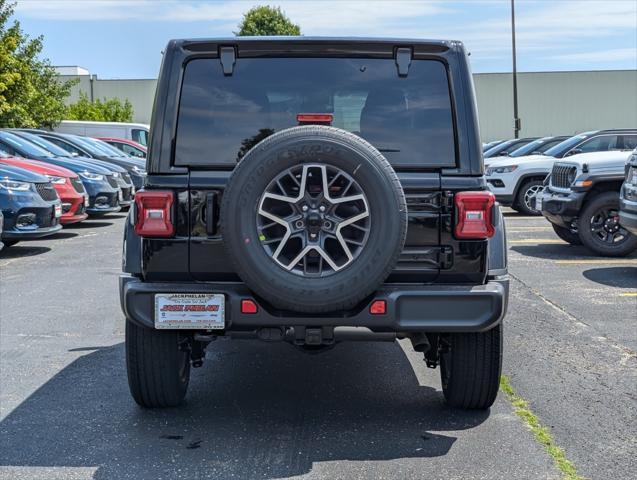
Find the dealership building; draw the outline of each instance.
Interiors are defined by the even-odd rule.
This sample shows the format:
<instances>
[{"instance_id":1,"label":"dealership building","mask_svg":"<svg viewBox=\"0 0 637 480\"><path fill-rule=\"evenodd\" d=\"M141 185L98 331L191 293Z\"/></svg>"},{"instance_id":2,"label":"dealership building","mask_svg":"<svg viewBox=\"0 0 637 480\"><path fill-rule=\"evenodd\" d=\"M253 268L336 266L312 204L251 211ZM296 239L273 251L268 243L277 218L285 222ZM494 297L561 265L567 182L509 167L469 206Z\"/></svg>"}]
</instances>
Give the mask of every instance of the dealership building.
<instances>
[{"instance_id":1,"label":"dealership building","mask_svg":"<svg viewBox=\"0 0 637 480\"><path fill-rule=\"evenodd\" d=\"M637 128L637 70L610 70L602 71L529 72L518 73L518 100L521 123L520 136L567 135L589 130L609 128ZM134 105L134 122L149 123L157 79L101 79L80 67L55 67L61 80L79 79L67 102L75 102L83 91L90 99L114 98L127 99ZM513 137L513 98L512 75L508 73L482 73L474 75L481 130L483 142Z\"/></svg>"}]
</instances>

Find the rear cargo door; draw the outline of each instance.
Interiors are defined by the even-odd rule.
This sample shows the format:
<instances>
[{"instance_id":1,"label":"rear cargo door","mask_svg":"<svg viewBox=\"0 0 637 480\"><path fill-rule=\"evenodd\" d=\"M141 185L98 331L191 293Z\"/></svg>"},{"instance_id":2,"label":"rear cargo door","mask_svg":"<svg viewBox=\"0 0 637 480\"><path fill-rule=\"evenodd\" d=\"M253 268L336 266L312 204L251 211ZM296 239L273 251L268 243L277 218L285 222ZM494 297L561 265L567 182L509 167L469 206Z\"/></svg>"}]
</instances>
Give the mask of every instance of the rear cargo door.
<instances>
[{"instance_id":1,"label":"rear cargo door","mask_svg":"<svg viewBox=\"0 0 637 480\"><path fill-rule=\"evenodd\" d=\"M447 67L443 62L429 58L398 62L393 49L388 47L388 58L267 57L243 58L236 47L220 47L220 56L213 58L193 58L185 63L179 104L173 164L190 171L190 272L196 280L236 280L232 267L226 259L218 223L221 199L233 167L249 149L274 132L298 125L299 114L328 114L332 126L358 134L379 149L400 175L409 207L409 228L405 250L390 282L432 282L449 257L440 243L441 216L440 169L456 167L455 134Z\"/></svg>"}]
</instances>

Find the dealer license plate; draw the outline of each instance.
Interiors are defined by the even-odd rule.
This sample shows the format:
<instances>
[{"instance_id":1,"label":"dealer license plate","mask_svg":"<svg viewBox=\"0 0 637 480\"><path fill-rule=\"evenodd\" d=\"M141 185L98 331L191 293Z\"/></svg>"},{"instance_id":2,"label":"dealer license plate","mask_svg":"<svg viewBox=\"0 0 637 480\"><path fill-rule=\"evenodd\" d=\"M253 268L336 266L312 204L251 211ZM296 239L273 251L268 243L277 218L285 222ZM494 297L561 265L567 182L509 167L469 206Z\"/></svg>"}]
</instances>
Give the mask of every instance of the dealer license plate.
<instances>
[{"instance_id":1,"label":"dealer license plate","mask_svg":"<svg viewBox=\"0 0 637 480\"><path fill-rule=\"evenodd\" d=\"M221 294L155 294L155 328L160 329L223 329L225 325L225 297Z\"/></svg>"},{"instance_id":2,"label":"dealer license plate","mask_svg":"<svg viewBox=\"0 0 637 480\"><path fill-rule=\"evenodd\" d=\"M54 217L56 218L60 218L62 214L62 210L61 205L54 205Z\"/></svg>"},{"instance_id":3,"label":"dealer license plate","mask_svg":"<svg viewBox=\"0 0 637 480\"><path fill-rule=\"evenodd\" d=\"M541 211L542 209L542 198L538 195L536 195L535 198L535 206L536 210Z\"/></svg>"}]
</instances>

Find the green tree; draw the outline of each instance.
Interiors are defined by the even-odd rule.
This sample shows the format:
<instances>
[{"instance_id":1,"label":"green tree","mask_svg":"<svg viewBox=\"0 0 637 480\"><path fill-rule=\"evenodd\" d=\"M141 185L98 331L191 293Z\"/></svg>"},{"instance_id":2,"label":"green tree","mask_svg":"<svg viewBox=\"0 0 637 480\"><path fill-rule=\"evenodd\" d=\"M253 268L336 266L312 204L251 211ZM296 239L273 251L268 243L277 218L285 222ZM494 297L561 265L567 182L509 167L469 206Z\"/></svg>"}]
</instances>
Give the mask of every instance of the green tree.
<instances>
[{"instance_id":1,"label":"green tree","mask_svg":"<svg viewBox=\"0 0 637 480\"><path fill-rule=\"evenodd\" d=\"M43 45L43 37L30 38L21 29L19 22L10 20L13 14L15 4L4 0L0 0L0 127L28 127L51 126L57 123L63 118L65 110L64 99L70 94L70 89L74 82L59 82L55 72L48 60L39 58Z\"/></svg>"},{"instance_id":2,"label":"green tree","mask_svg":"<svg viewBox=\"0 0 637 480\"><path fill-rule=\"evenodd\" d=\"M239 31L234 33L238 36L260 36L289 35L294 36L301 35L300 27L292 22L281 10L280 7L260 6L256 6L245 13L239 27Z\"/></svg>"},{"instance_id":3,"label":"green tree","mask_svg":"<svg viewBox=\"0 0 637 480\"><path fill-rule=\"evenodd\" d=\"M131 122L133 117L133 106L127 98L123 102L117 98L109 99L105 98L102 100L98 99L91 103L86 94L82 92L78 101L68 106L65 118L69 120L103 121L118 122Z\"/></svg>"}]
</instances>

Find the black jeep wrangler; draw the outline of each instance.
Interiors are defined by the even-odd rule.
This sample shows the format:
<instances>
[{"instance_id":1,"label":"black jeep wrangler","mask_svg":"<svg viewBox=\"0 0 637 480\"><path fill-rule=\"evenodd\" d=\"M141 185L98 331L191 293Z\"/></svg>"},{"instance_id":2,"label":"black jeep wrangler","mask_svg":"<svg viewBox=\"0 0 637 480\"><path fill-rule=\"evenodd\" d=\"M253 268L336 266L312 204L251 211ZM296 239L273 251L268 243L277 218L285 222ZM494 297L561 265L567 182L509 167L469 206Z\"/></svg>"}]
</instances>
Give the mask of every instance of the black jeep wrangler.
<instances>
[{"instance_id":1,"label":"black jeep wrangler","mask_svg":"<svg viewBox=\"0 0 637 480\"><path fill-rule=\"evenodd\" d=\"M135 400L145 408L179 405L186 393L191 367L201 366L208 343L221 337L284 341L309 352L330 348L341 341L409 339L431 368L440 365L444 395L450 406L487 409L496 399L501 368L502 325L509 295L503 218L485 182L474 92L467 56L461 43L448 41L292 38L242 38L170 41L165 51L155 98L145 184L126 223L120 297L126 320L126 355L130 390Z\"/></svg>"}]
</instances>

